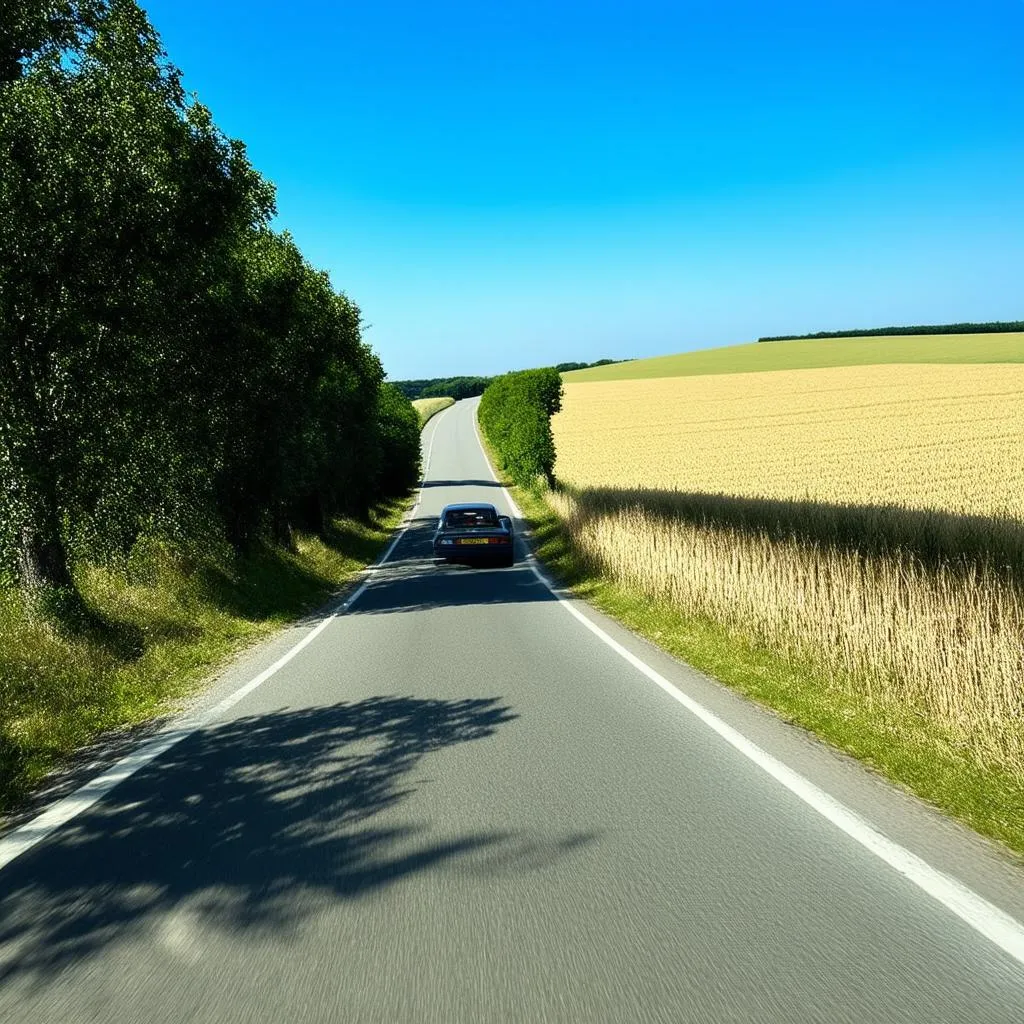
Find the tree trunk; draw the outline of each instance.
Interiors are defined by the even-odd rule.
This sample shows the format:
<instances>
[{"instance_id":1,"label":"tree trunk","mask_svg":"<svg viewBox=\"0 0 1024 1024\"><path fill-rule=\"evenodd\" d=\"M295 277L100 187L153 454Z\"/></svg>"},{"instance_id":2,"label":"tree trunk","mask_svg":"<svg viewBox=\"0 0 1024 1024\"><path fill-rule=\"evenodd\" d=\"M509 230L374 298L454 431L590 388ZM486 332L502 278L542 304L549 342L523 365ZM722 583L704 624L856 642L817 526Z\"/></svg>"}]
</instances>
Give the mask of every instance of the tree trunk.
<instances>
[{"instance_id":1,"label":"tree trunk","mask_svg":"<svg viewBox=\"0 0 1024 1024\"><path fill-rule=\"evenodd\" d=\"M322 537L326 535L330 519L327 502L323 494L318 491L310 491L297 503L296 510L300 528L306 529Z\"/></svg>"},{"instance_id":2,"label":"tree trunk","mask_svg":"<svg viewBox=\"0 0 1024 1024\"><path fill-rule=\"evenodd\" d=\"M69 567L66 548L55 521L50 523L24 527L20 534L18 556L19 579L23 588L31 594L46 588L68 589L74 586ZM52 520L56 517L45 517Z\"/></svg>"},{"instance_id":3,"label":"tree trunk","mask_svg":"<svg viewBox=\"0 0 1024 1024\"><path fill-rule=\"evenodd\" d=\"M286 513L283 509L277 509L272 518L272 538L276 544L293 553L298 551L292 526Z\"/></svg>"}]
</instances>

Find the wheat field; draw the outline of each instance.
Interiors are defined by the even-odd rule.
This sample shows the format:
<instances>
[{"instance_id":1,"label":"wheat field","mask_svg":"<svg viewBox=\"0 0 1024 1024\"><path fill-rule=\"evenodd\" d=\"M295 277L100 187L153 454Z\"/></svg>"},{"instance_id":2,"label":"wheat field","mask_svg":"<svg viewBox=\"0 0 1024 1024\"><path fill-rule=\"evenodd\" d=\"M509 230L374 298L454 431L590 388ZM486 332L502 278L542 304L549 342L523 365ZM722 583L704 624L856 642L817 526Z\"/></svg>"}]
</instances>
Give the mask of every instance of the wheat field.
<instances>
[{"instance_id":1,"label":"wheat field","mask_svg":"<svg viewBox=\"0 0 1024 1024\"><path fill-rule=\"evenodd\" d=\"M578 556L605 577L689 615L710 618L777 652L823 665L866 701L895 702L936 724L979 763L998 763L1024 777L1024 366L884 366L569 385L553 425L558 453L556 473L568 486L549 495ZM959 554L948 530L967 512L972 548ZM944 544L930 544L929 532L945 530ZM897 539L879 547L874 534Z\"/></svg>"},{"instance_id":2,"label":"wheat field","mask_svg":"<svg viewBox=\"0 0 1024 1024\"><path fill-rule=\"evenodd\" d=\"M566 384L562 411L553 418L557 478L572 485L659 488L752 497L870 505L889 504L970 514L1024 517L1024 364L985 365L887 365Z\"/></svg>"},{"instance_id":3,"label":"wheat field","mask_svg":"<svg viewBox=\"0 0 1024 1024\"><path fill-rule=\"evenodd\" d=\"M450 397L431 397L433 398L417 399L411 402L418 415L421 429L435 415L453 404L455 400Z\"/></svg>"}]
</instances>

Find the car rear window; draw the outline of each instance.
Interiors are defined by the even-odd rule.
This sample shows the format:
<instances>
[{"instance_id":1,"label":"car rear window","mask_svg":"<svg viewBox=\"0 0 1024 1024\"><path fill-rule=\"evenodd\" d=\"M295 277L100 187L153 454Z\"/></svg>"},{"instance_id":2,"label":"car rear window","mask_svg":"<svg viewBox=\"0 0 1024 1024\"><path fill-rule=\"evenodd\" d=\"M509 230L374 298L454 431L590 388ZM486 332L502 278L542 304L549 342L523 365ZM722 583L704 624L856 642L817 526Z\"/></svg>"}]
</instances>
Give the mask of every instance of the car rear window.
<instances>
[{"instance_id":1,"label":"car rear window","mask_svg":"<svg viewBox=\"0 0 1024 1024\"><path fill-rule=\"evenodd\" d=\"M495 513L485 510L453 510L446 513L445 528L487 527L499 525Z\"/></svg>"}]
</instances>

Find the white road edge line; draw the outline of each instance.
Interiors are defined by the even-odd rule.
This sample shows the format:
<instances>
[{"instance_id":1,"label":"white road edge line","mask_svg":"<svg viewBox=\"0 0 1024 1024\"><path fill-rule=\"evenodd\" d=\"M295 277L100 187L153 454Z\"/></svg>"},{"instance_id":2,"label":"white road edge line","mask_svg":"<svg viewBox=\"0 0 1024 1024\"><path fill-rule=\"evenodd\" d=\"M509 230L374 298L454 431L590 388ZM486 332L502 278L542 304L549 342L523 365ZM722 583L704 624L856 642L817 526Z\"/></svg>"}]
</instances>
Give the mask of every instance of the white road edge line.
<instances>
[{"instance_id":1,"label":"white road edge line","mask_svg":"<svg viewBox=\"0 0 1024 1024\"><path fill-rule=\"evenodd\" d=\"M264 683L312 642L343 612L349 609L371 584L372 576L364 580L349 598L269 667L211 708L162 732L119 760L111 767L0 839L0 870L99 801L118 785L145 767L158 757L227 711ZM444 410L429 421L435 423L424 464L420 489L415 503L403 522L401 528L382 555L367 568L371 571L386 562L414 520L422 499L422 491L428 472L438 423L448 410Z\"/></svg>"},{"instance_id":2,"label":"white road edge line","mask_svg":"<svg viewBox=\"0 0 1024 1024\"><path fill-rule=\"evenodd\" d=\"M685 693L610 636L564 596L537 566L536 559L531 557L530 568L564 608L600 640L704 723L729 744L839 829L890 866L1020 963L1024 965L1024 925L958 880L934 868L923 859L887 837L868 821L771 755ZM474 408L473 416L478 442L492 478L500 484L481 441ZM507 489L502 485L502 492L518 519L523 516Z\"/></svg>"}]
</instances>

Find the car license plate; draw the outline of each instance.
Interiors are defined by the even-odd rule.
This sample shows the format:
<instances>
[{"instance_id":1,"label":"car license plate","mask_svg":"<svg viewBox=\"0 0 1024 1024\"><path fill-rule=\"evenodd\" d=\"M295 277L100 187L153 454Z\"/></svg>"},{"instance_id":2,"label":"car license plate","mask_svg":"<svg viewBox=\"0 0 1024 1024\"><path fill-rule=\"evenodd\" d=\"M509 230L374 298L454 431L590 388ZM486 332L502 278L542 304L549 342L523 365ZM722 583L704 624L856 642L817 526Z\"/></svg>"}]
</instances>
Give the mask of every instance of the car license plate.
<instances>
[{"instance_id":1,"label":"car license plate","mask_svg":"<svg viewBox=\"0 0 1024 1024\"><path fill-rule=\"evenodd\" d=\"M457 544L464 545L485 545L489 543L489 538L461 538L457 540Z\"/></svg>"}]
</instances>

